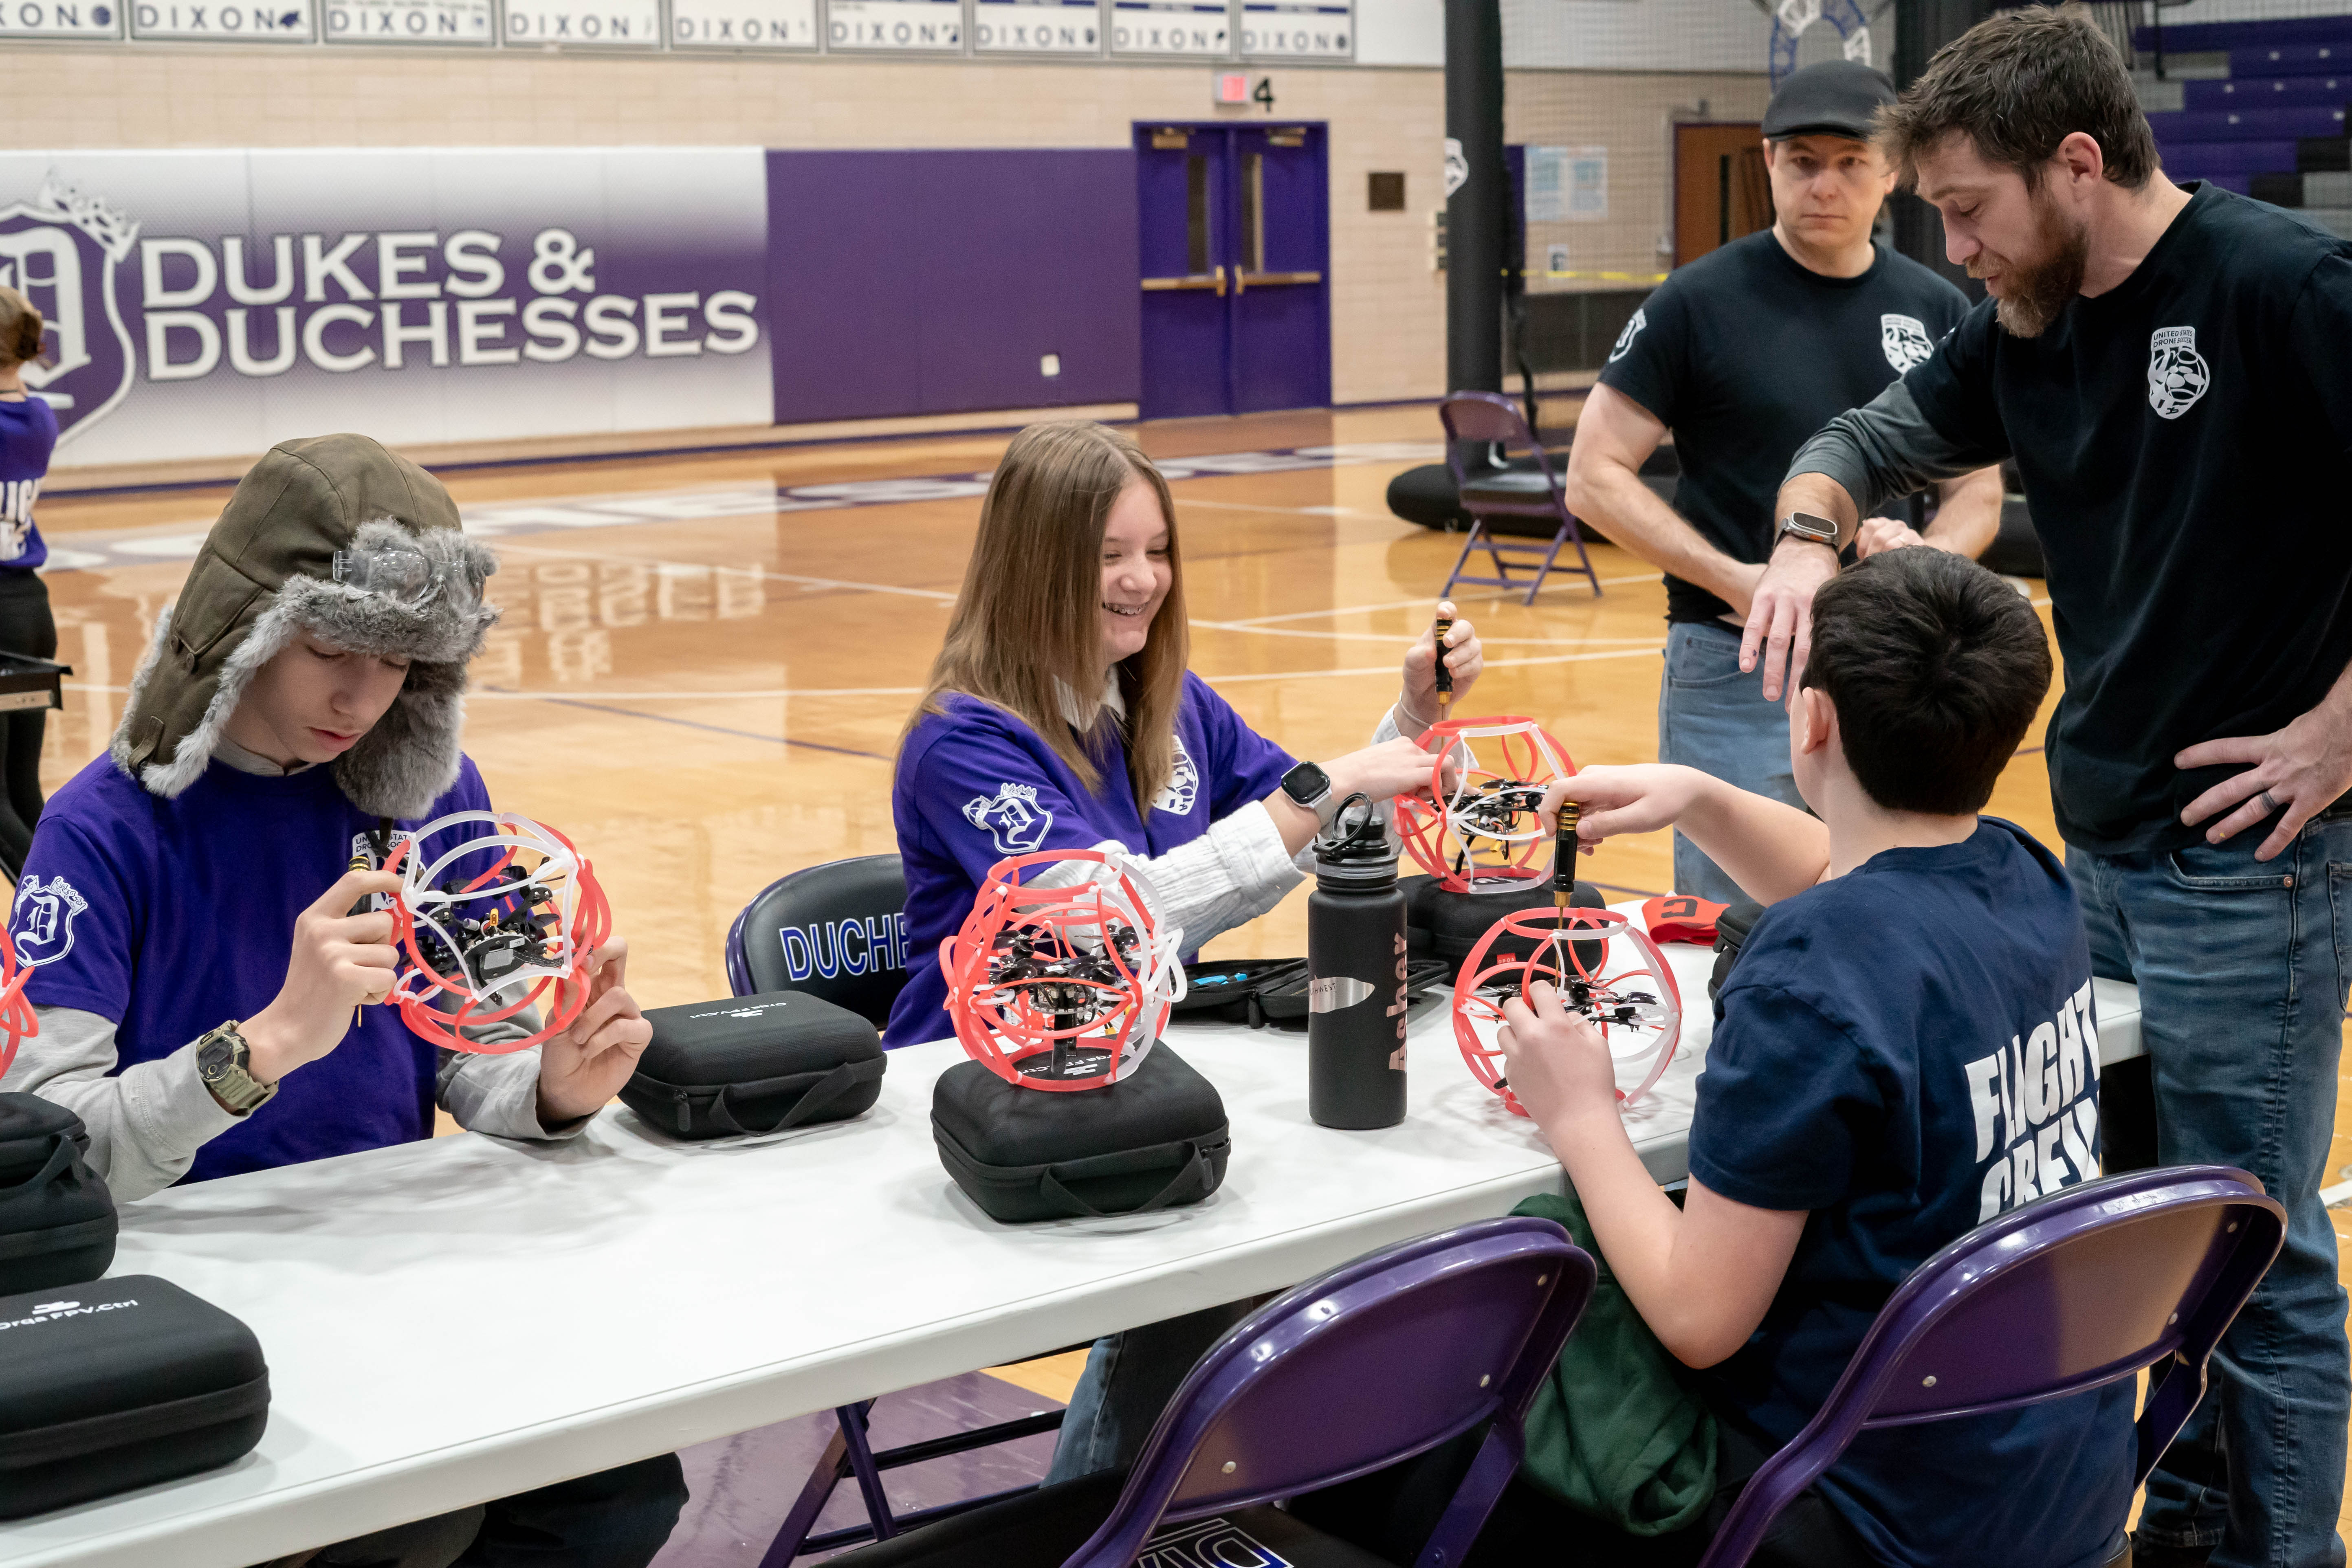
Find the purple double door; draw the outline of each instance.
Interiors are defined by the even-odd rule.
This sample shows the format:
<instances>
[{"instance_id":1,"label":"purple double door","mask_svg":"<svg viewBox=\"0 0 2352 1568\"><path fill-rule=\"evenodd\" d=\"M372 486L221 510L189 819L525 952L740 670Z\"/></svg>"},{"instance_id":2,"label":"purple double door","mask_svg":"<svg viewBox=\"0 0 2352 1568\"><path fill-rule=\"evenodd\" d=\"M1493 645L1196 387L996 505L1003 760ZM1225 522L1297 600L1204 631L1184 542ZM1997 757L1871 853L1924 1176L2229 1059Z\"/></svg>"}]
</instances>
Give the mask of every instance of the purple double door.
<instances>
[{"instance_id":1,"label":"purple double door","mask_svg":"<svg viewBox=\"0 0 2352 1568\"><path fill-rule=\"evenodd\" d=\"M1328 220L1326 127L1320 123L1181 124L1140 121L1135 126L1141 273L1141 416L1181 417L1328 405L1329 397Z\"/></svg>"}]
</instances>

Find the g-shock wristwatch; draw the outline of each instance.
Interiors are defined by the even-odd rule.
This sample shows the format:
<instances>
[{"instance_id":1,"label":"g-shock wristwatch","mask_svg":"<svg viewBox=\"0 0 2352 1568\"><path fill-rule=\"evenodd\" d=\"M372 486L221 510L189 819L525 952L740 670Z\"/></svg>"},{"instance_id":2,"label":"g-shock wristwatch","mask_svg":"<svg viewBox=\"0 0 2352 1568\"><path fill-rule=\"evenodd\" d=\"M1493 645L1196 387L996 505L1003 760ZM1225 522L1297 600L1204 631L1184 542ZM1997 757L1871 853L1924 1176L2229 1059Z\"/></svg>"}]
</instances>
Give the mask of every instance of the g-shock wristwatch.
<instances>
[{"instance_id":1,"label":"g-shock wristwatch","mask_svg":"<svg viewBox=\"0 0 2352 1568\"><path fill-rule=\"evenodd\" d=\"M238 1030L236 1020L228 1020L197 1041L197 1061L200 1079L226 1109L242 1118L277 1095L278 1085L263 1083L250 1074L250 1048Z\"/></svg>"}]
</instances>

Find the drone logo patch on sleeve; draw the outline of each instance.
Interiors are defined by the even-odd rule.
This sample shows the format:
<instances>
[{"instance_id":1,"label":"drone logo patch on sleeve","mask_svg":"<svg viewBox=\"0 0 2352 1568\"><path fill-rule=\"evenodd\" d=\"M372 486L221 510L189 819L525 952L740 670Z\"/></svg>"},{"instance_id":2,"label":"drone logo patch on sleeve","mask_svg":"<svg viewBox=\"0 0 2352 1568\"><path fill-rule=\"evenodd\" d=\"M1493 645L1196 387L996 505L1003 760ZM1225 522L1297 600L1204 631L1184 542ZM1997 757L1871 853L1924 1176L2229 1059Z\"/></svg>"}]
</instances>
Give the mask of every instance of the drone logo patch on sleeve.
<instances>
[{"instance_id":1,"label":"drone logo patch on sleeve","mask_svg":"<svg viewBox=\"0 0 2352 1568\"><path fill-rule=\"evenodd\" d=\"M1054 820L1051 811L1038 805L1036 786L1004 783L994 796L976 796L963 807L963 816L976 826L988 830L999 853L1006 856L1037 851Z\"/></svg>"},{"instance_id":2,"label":"drone logo patch on sleeve","mask_svg":"<svg viewBox=\"0 0 2352 1568\"><path fill-rule=\"evenodd\" d=\"M1180 731L1174 735L1174 749L1171 779L1153 800L1152 809L1176 815L1191 815L1196 798L1200 779L1199 770L1191 757Z\"/></svg>"},{"instance_id":3,"label":"drone logo patch on sleeve","mask_svg":"<svg viewBox=\"0 0 2352 1568\"><path fill-rule=\"evenodd\" d=\"M1931 358L1936 347L1922 321L1909 315L1888 313L1881 316L1883 353L1899 375Z\"/></svg>"},{"instance_id":4,"label":"drone logo patch on sleeve","mask_svg":"<svg viewBox=\"0 0 2352 1568\"><path fill-rule=\"evenodd\" d=\"M37 874L21 881L16 897L13 941L21 963L35 967L62 959L70 950L74 939L73 923L76 916L89 907L87 899L61 876L51 878L46 887Z\"/></svg>"},{"instance_id":5,"label":"drone logo patch on sleeve","mask_svg":"<svg viewBox=\"0 0 2352 1568\"><path fill-rule=\"evenodd\" d=\"M2196 330L2191 326L2160 328L2152 332L2147 376L2148 398L2151 407L2164 420L2179 418L2200 399L2210 385L2210 367L2196 349Z\"/></svg>"},{"instance_id":6,"label":"drone logo patch on sleeve","mask_svg":"<svg viewBox=\"0 0 2352 1568\"><path fill-rule=\"evenodd\" d=\"M1635 338L1647 326L1644 310L1637 308L1617 339L1608 357L1608 363L1614 363L1624 356L1630 350Z\"/></svg>"}]
</instances>

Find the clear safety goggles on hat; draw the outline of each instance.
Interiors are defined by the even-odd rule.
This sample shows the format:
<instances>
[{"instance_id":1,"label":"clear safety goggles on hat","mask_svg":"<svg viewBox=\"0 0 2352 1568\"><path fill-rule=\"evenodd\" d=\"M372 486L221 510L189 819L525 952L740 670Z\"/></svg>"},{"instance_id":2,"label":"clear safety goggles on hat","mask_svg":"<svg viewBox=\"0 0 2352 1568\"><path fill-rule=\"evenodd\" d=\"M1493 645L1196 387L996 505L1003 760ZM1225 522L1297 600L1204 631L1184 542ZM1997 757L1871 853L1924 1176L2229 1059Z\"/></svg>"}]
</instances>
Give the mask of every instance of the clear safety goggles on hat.
<instances>
[{"instance_id":1,"label":"clear safety goggles on hat","mask_svg":"<svg viewBox=\"0 0 2352 1568\"><path fill-rule=\"evenodd\" d=\"M339 550L333 552L331 568L334 580L341 585L380 595L413 608L424 608L446 594L452 600L469 605L480 597L481 581L470 565L463 562L436 561L415 550Z\"/></svg>"}]
</instances>

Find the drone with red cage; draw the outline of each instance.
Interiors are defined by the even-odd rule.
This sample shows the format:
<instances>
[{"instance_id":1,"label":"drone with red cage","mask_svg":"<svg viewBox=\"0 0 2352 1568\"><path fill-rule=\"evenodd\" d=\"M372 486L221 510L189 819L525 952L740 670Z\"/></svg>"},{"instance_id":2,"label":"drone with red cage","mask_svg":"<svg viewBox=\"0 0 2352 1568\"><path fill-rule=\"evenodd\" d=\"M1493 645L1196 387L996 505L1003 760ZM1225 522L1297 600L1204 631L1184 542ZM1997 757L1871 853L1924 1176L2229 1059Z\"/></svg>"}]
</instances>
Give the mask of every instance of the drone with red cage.
<instances>
[{"instance_id":1,"label":"drone with red cage","mask_svg":"<svg viewBox=\"0 0 2352 1568\"><path fill-rule=\"evenodd\" d=\"M457 812L425 825L394 851L385 867L402 879L392 906L395 942L407 963L389 997L410 1031L438 1047L479 1054L506 1054L530 1047L572 1026L584 1008L592 987L583 963L611 934L610 906L589 862L562 833L515 813ZM544 1027L520 1039L483 1043L462 1033L464 1027L509 1019L544 997L550 998ZM446 846L428 862L417 847L430 840ZM467 873L487 858L488 868Z\"/></svg>"},{"instance_id":2,"label":"drone with red cage","mask_svg":"<svg viewBox=\"0 0 2352 1568\"><path fill-rule=\"evenodd\" d=\"M949 990L946 1005L965 1052L1015 1086L1056 1091L1094 1089L1126 1079L1139 1067L1185 990L1179 928L1162 925L1157 891L1135 864L1114 853L1072 850L1013 857L992 866L969 918L940 951ZM1043 886L1024 877L1048 866L1076 866L1083 878L1069 885Z\"/></svg>"},{"instance_id":3,"label":"drone with red cage","mask_svg":"<svg viewBox=\"0 0 2352 1568\"><path fill-rule=\"evenodd\" d=\"M24 994L24 988L37 966L20 962L13 941L5 930L0 930L0 1078L5 1078L23 1039L37 1037L39 1030L36 1010Z\"/></svg>"},{"instance_id":4,"label":"drone with red cage","mask_svg":"<svg viewBox=\"0 0 2352 1568\"><path fill-rule=\"evenodd\" d=\"M1515 997L1526 1003L1538 982L1551 984L1563 1005L1593 1026L1609 1047L1621 1079L1630 1071L1642 1074L1636 1087L1617 1090L1620 1104L1633 1103L1651 1089L1667 1068L1679 1039L1682 1001L1671 970L1649 935L1622 913L1601 908L1515 910L1488 930L1465 959L1454 992L1453 1020L1457 1045L1475 1077L1498 1095L1513 1114L1528 1115L1506 1079L1497 1033L1504 1024L1503 1003Z\"/></svg>"},{"instance_id":5,"label":"drone with red cage","mask_svg":"<svg viewBox=\"0 0 2352 1568\"><path fill-rule=\"evenodd\" d=\"M1515 715L1444 721L1424 731L1418 742L1433 752L1428 801L1401 795L1397 801L1397 828L1411 857L1447 891L1491 894L1517 889L1548 874L1542 860L1549 827L1538 812L1545 786L1577 771L1565 748L1535 721Z\"/></svg>"}]
</instances>

